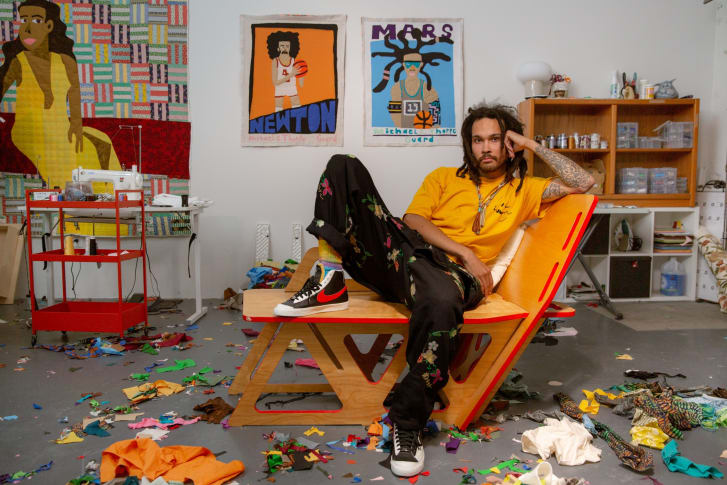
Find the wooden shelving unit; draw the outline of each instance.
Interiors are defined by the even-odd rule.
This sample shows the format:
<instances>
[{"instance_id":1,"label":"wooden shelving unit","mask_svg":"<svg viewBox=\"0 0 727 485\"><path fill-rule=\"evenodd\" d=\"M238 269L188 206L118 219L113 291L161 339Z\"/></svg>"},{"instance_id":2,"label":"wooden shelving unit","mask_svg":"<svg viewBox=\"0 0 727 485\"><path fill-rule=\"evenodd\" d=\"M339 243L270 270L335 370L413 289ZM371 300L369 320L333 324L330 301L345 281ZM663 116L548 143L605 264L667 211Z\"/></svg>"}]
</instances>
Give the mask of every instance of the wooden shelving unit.
<instances>
[{"instance_id":1,"label":"wooden shelving unit","mask_svg":"<svg viewBox=\"0 0 727 485\"><path fill-rule=\"evenodd\" d=\"M582 134L599 133L609 144L607 149L557 149L577 162L582 162L602 159L606 170L603 194L598 195L600 200L620 205L632 205L646 207L691 207L695 205L699 109L699 99L639 100L595 99L528 99L518 105L519 114L525 125L525 135L530 138L562 133L571 134L575 132ZM688 192L677 194L616 194L616 174L619 169L627 167L643 167L648 168L677 167L677 177L686 177ZM617 148L617 122L639 122L639 136L658 136L652 131L667 120L694 122L694 127L692 148ZM526 151L529 173L541 176L553 176L551 169L538 157Z\"/></svg>"}]
</instances>

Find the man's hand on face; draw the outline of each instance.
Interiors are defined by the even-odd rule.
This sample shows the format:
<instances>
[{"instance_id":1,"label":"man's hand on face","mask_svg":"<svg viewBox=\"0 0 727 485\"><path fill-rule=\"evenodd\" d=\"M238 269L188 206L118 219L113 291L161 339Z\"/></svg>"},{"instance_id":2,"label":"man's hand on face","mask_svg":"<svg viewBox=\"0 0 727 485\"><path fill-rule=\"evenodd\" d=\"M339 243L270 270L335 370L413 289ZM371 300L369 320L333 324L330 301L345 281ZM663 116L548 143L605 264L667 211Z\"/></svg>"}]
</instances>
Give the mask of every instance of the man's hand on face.
<instances>
[{"instance_id":1,"label":"man's hand on face","mask_svg":"<svg viewBox=\"0 0 727 485\"><path fill-rule=\"evenodd\" d=\"M463 265L468 272L478 279L481 285L484 297L489 296L492 292L494 286L490 268L479 259L474 252L468 251L461 259Z\"/></svg>"},{"instance_id":2,"label":"man's hand on face","mask_svg":"<svg viewBox=\"0 0 727 485\"><path fill-rule=\"evenodd\" d=\"M508 130L505 135L504 143L508 154L509 158L514 158L515 154L516 153L523 150L527 145L530 139L511 130Z\"/></svg>"}]
</instances>

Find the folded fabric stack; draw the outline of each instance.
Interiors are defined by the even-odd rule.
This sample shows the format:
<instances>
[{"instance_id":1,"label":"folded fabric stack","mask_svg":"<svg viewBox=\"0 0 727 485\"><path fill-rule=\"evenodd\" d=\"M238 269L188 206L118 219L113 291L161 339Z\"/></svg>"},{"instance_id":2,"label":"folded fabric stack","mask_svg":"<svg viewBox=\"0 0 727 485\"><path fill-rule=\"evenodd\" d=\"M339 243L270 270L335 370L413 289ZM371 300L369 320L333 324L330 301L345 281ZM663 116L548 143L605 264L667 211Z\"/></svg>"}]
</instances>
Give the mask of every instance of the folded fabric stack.
<instances>
[{"instance_id":1,"label":"folded fabric stack","mask_svg":"<svg viewBox=\"0 0 727 485\"><path fill-rule=\"evenodd\" d=\"M654 253L685 254L691 254L694 240L694 236L679 229L656 229L654 235Z\"/></svg>"}]
</instances>

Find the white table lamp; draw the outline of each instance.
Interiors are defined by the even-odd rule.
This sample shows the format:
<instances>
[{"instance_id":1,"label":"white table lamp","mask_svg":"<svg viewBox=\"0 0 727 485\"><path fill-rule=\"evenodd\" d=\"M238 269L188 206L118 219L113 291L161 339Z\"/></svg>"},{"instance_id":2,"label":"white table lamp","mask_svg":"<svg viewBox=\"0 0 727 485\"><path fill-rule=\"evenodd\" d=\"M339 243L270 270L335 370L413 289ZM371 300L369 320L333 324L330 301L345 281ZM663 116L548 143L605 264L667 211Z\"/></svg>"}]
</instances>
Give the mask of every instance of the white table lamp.
<instances>
[{"instance_id":1,"label":"white table lamp","mask_svg":"<svg viewBox=\"0 0 727 485\"><path fill-rule=\"evenodd\" d=\"M550 89L550 81L552 74L552 69L548 63L540 61L532 61L522 64L518 69L516 75L517 79L524 85L525 91L525 98L544 98L548 96Z\"/></svg>"}]
</instances>

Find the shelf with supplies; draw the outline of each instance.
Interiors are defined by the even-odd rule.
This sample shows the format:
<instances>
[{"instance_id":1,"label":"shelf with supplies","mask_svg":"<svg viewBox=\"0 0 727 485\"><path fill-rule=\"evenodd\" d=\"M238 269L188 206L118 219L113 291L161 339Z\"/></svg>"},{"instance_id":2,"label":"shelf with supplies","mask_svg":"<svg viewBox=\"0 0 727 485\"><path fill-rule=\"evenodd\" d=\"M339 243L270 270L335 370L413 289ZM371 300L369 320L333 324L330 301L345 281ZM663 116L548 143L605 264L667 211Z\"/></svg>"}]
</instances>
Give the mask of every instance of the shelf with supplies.
<instances>
[{"instance_id":1,"label":"shelf with supplies","mask_svg":"<svg viewBox=\"0 0 727 485\"><path fill-rule=\"evenodd\" d=\"M59 331L118 332L122 337L126 329L143 322L145 326L145 333L148 327L146 271L143 271L143 301L136 303L125 302L122 285L122 262L134 259L142 259L142 268L146 268L146 250L145 230L143 224L140 236L140 250L121 249L120 227L122 223L121 212L130 208L136 208L141 211L142 221L144 217L143 191L139 190L115 190L114 202L33 200L34 192L49 191L41 189L26 190L25 216L28 223L27 243L28 247L28 274L31 301L32 329L31 345L36 346L38 331ZM66 276L66 265L68 263L113 263L117 265L117 285L118 293L116 301L87 301L71 300L67 299ZM116 231L116 249L96 249L95 245L90 246L88 250L67 246L65 231L66 212L76 210L105 210L113 212ZM62 279L62 302L55 303L49 300L49 307L39 308L35 294L35 279L34 266L35 262L57 262L61 264ZM60 238L60 248L54 249L45 249L41 252L34 252L32 228L29 222L35 210L43 211L58 210ZM139 200L128 200L129 193L138 193ZM61 193L59 189L51 191Z\"/></svg>"},{"instance_id":2,"label":"shelf with supplies","mask_svg":"<svg viewBox=\"0 0 727 485\"><path fill-rule=\"evenodd\" d=\"M64 249L58 249L37 253L30 256L32 261L53 261L76 262L106 262L111 263L119 261L124 261L142 257L141 250L122 250L120 253L116 250L98 249L95 255L89 255L85 254L85 249L74 249L74 255L64 254Z\"/></svg>"},{"instance_id":3,"label":"shelf with supplies","mask_svg":"<svg viewBox=\"0 0 727 485\"><path fill-rule=\"evenodd\" d=\"M699 224L699 208L683 207L664 208L658 207L647 208L603 207L598 206L594 213L603 215L590 237L581 250L584 260L601 284L607 295L614 301L693 301L696 297L696 286L698 251L694 236ZM564 279L555 298L567 302L598 300L587 273L580 263L576 261ZM661 267L673 257L683 266L685 278L683 294L675 294L672 290L662 294ZM678 247L674 252L661 248Z\"/></svg>"},{"instance_id":4,"label":"shelf with supplies","mask_svg":"<svg viewBox=\"0 0 727 485\"><path fill-rule=\"evenodd\" d=\"M592 191L603 201L642 207L693 207L695 202L699 119L699 99L662 99L640 100L605 99L528 99L518 105L519 116L525 124L525 136L530 138L577 134L590 136L597 133L598 147L594 144L578 148L572 140L568 148L556 144L555 151L564 154L596 175L597 183ZM526 150L529 173L539 176L554 176L553 172L541 158ZM626 183L619 187L619 174L624 175L623 180L631 181L632 169L640 169L639 174L646 174L636 187ZM669 182L668 189L658 183L650 184L653 179L659 182L664 175L661 169L665 170ZM607 147L600 148L605 140Z\"/></svg>"}]
</instances>

